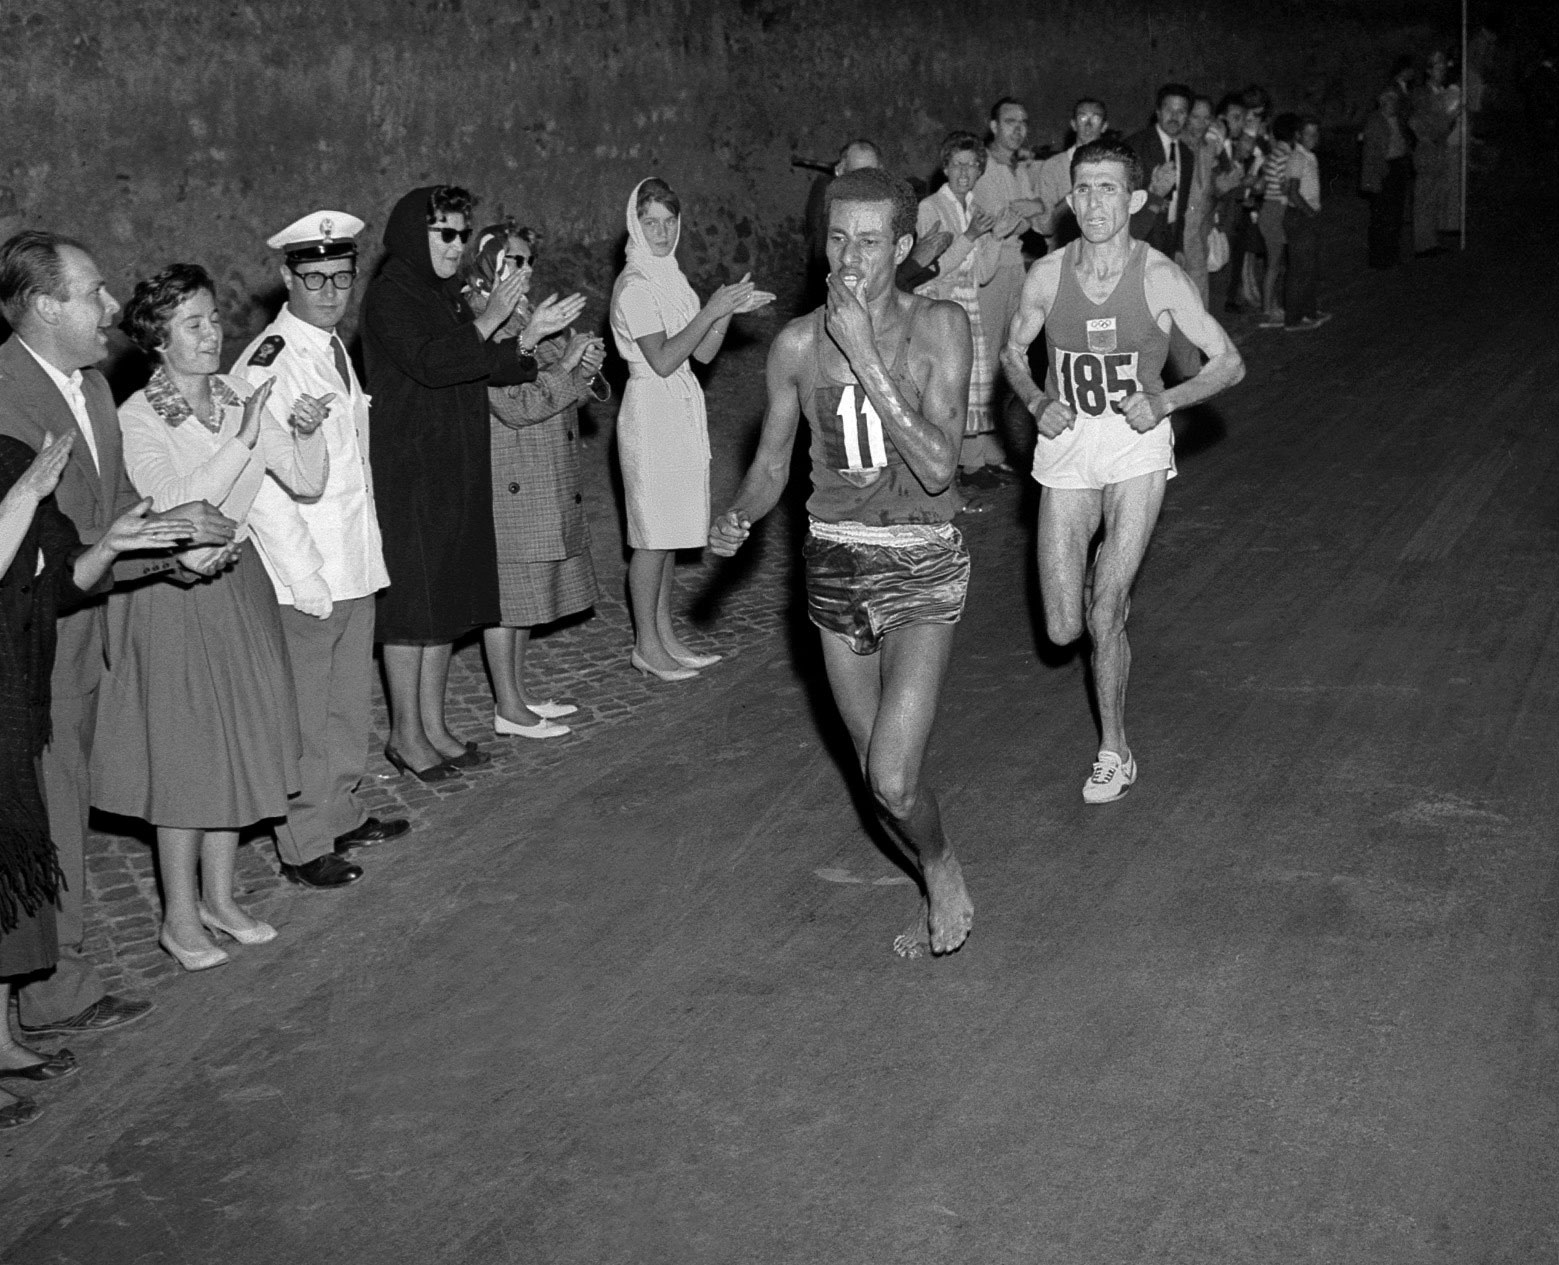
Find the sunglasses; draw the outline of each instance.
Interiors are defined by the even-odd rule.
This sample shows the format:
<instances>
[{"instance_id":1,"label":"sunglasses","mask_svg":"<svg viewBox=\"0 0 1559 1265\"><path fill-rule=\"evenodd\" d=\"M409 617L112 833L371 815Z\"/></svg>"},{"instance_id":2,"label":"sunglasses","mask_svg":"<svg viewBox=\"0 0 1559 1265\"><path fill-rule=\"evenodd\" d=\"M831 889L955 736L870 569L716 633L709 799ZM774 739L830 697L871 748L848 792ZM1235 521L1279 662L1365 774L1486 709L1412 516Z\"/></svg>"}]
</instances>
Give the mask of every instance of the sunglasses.
<instances>
[{"instance_id":1,"label":"sunglasses","mask_svg":"<svg viewBox=\"0 0 1559 1265\"><path fill-rule=\"evenodd\" d=\"M447 226L435 226L429 226L429 234L436 234L444 244L450 244L457 240L463 244L468 243L472 236L472 230L468 228L458 230Z\"/></svg>"},{"instance_id":2,"label":"sunglasses","mask_svg":"<svg viewBox=\"0 0 1559 1265\"><path fill-rule=\"evenodd\" d=\"M328 281L335 289L344 291L351 289L358 274L355 269L343 270L331 273L311 272L305 273L289 269L294 277L298 278L305 288L312 292L322 290Z\"/></svg>"}]
</instances>

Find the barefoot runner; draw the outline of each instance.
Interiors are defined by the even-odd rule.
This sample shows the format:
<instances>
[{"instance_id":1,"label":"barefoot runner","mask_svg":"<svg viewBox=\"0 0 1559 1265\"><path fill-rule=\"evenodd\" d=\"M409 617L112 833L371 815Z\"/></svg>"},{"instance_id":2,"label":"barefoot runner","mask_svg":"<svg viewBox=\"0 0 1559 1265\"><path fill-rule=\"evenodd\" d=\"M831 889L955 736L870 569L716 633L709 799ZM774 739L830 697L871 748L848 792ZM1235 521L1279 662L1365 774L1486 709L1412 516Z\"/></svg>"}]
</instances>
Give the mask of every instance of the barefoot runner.
<instances>
[{"instance_id":1,"label":"barefoot runner","mask_svg":"<svg viewBox=\"0 0 1559 1265\"><path fill-rule=\"evenodd\" d=\"M726 557L736 553L755 522L774 507L786 483L801 415L810 423L813 492L807 504L812 526L803 550L810 619L819 627L830 686L883 819L921 879L928 906L893 946L904 957L954 952L969 935L974 913L932 791L921 783L921 768L966 591L970 561L952 519L952 484L963 434L971 360L970 323L958 304L910 295L895 288L894 273L914 245L917 204L910 186L876 168L837 177L826 194L828 294L825 306L790 322L775 340L766 363L769 401L757 454L730 507L710 527L710 548Z\"/></svg>"},{"instance_id":2,"label":"barefoot runner","mask_svg":"<svg viewBox=\"0 0 1559 1265\"><path fill-rule=\"evenodd\" d=\"M1082 796L1087 803L1108 803L1126 793L1138 771L1123 728L1130 656L1126 627L1130 594L1159 513L1168 479L1175 474L1170 413L1218 394L1244 377L1243 360L1219 324L1207 313L1189 277L1165 255L1130 237L1130 215L1147 202L1139 159L1123 143L1101 139L1078 148L1072 157L1070 203L1083 237L1056 254L1045 256L1031 269L1001 359L1009 382L1036 420L1039 433L1032 475L1042 486L1038 527L1038 569L1048 635L1057 646L1072 643L1088 628L1102 728L1102 744ZM1173 324L1209 358L1198 374L1166 392L1160 379ZM1047 383L1041 391L1028 370L1028 351L1043 326L1046 339ZM1090 569L1087 548L1103 522L1104 534Z\"/></svg>"}]
</instances>

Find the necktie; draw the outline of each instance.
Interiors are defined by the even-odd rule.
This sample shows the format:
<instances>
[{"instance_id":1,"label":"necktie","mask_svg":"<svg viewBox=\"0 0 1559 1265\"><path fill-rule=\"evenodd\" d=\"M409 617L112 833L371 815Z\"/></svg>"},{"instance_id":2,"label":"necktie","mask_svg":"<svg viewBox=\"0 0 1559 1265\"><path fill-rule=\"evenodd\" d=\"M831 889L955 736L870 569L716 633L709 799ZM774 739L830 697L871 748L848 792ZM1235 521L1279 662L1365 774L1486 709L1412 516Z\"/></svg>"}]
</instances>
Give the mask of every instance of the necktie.
<instances>
[{"instance_id":1,"label":"necktie","mask_svg":"<svg viewBox=\"0 0 1559 1265\"><path fill-rule=\"evenodd\" d=\"M331 345L336 369L341 380L347 389L349 395L351 391L351 379L349 365L344 346L338 336L332 331L331 338Z\"/></svg>"},{"instance_id":2,"label":"necktie","mask_svg":"<svg viewBox=\"0 0 1559 1265\"><path fill-rule=\"evenodd\" d=\"M1176 140L1171 139L1168 143L1167 159L1174 165L1176 177L1176 183L1170 194L1167 221L1172 224L1176 222L1181 175L1179 157L1179 146Z\"/></svg>"}]
</instances>

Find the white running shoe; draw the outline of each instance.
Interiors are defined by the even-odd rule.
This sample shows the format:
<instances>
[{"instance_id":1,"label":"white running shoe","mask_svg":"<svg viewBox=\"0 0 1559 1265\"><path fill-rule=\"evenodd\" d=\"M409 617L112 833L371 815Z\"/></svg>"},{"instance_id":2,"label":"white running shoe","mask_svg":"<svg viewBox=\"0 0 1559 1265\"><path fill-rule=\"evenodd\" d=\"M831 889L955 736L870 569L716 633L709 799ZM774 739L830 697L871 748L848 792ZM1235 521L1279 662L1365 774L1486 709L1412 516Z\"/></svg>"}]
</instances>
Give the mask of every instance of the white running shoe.
<instances>
[{"instance_id":1,"label":"white running shoe","mask_svg":"<svg viewBox=\"0 0 1559 1265\"><path fill-rule=\"evenodd\" d=\"M1104 804L1123 797L1137 777L1137 767L1134 757L1130 757L1123 763L1116 751L1100 750L1091 775L1084 785L1082 794L1085 802L1091 804Z\"/></svg>"}]
</instances>

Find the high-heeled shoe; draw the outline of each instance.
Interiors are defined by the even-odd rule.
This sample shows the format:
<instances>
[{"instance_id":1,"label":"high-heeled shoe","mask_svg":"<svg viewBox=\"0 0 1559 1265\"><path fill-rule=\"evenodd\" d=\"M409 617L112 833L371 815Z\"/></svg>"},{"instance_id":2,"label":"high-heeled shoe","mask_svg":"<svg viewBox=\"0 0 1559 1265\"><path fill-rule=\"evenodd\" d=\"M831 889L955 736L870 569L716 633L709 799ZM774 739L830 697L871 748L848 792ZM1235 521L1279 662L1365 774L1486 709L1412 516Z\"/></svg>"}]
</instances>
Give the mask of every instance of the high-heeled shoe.
<instances>
[{"instance_id":1,"label":"high-heeled shoe","mask_svg":"<svg viewBox=\"0 0 1559 1265\"><path fill-rule=\"evenodd\" d=\"M722 660L724 656L719 653L712 653L702 654L691 651L684 653L669 651L671 657L684 667L697 670L710 667Z\"/></svg>"},{"instance_id":2,"label":"high-heeled shoe","mask_svg":"<svg viewBox=\"0 0 1559 1265\"><path fill-rule=\"evenodd\" d=\"M688 680L700 674L695 668L680 668L665 670L655 668L644 659L635 648L630 655L630 665L642 674L653 676L663 681L674 682Z\"/></svg>"},{"instance_id":3,"label":"high-heeled shoe","mask_svg":"<svg viewBox=\"0 0 1559 1265\"><path fill-rule=\"evenodd\" d=\"M386 760L403 775L410 774L425 783L436 783L463 776L462 769L452 766L448 760L441 760L426 769L421 770L413 769L396 748L386 743L383 753Z\"/></svg>"},{"instance_id":4,"label":"high-heeled shoe","mask_svg":"<svg viewBox=\"0 0 1559 1265\"><path fill-rule=\"evenodd\" d=\"M494 717L494 730L496 734L504 736L518 736L535 739L543 739L563 736L572 732L571 727L543 718L530 725L524 725L510 721L495 710Z\"/></svg>"},{"instance_id":5,"label":"high-heeled shoe","mask_svg":"<svg viewBox=\"0 0 1559 1265\"><path fill-rule=\"evenodd\" d=\"M456 770L461 770L485 766L493 760L492 754L482 750L475 741L467 741L462 744L464 749L460 755L445 758L445 762Z\"/></svg>"},{"instance_id":6,"label":"high-heeled shoe","mask_svg":"<svg viewBox=\"0 0 1559 1265\"><path fill-rule=\"evenodd\" d=\"M168 930L164 927L159 936L159 944L166 951L187 971L192 972L210 969L230 962L230 956L222 949L214 947L192 950L187 950L178 945L172 938Z\"/></svg>"},{"instance_id":7,"label":"high-heeled shoe","mask_svg":"<svg viewBox=\"0 0 1559 1265\"><path fill-rule=\"evenodd\" d=\"M220 931L243 945L258 945L268 943L278 937L278 933L275 927L263 921L256 920L254 928L244 929L230 926L218 920L203 903L197 906L197 911L201 921L208 929Z\"/></svg>"}]
</instances>

